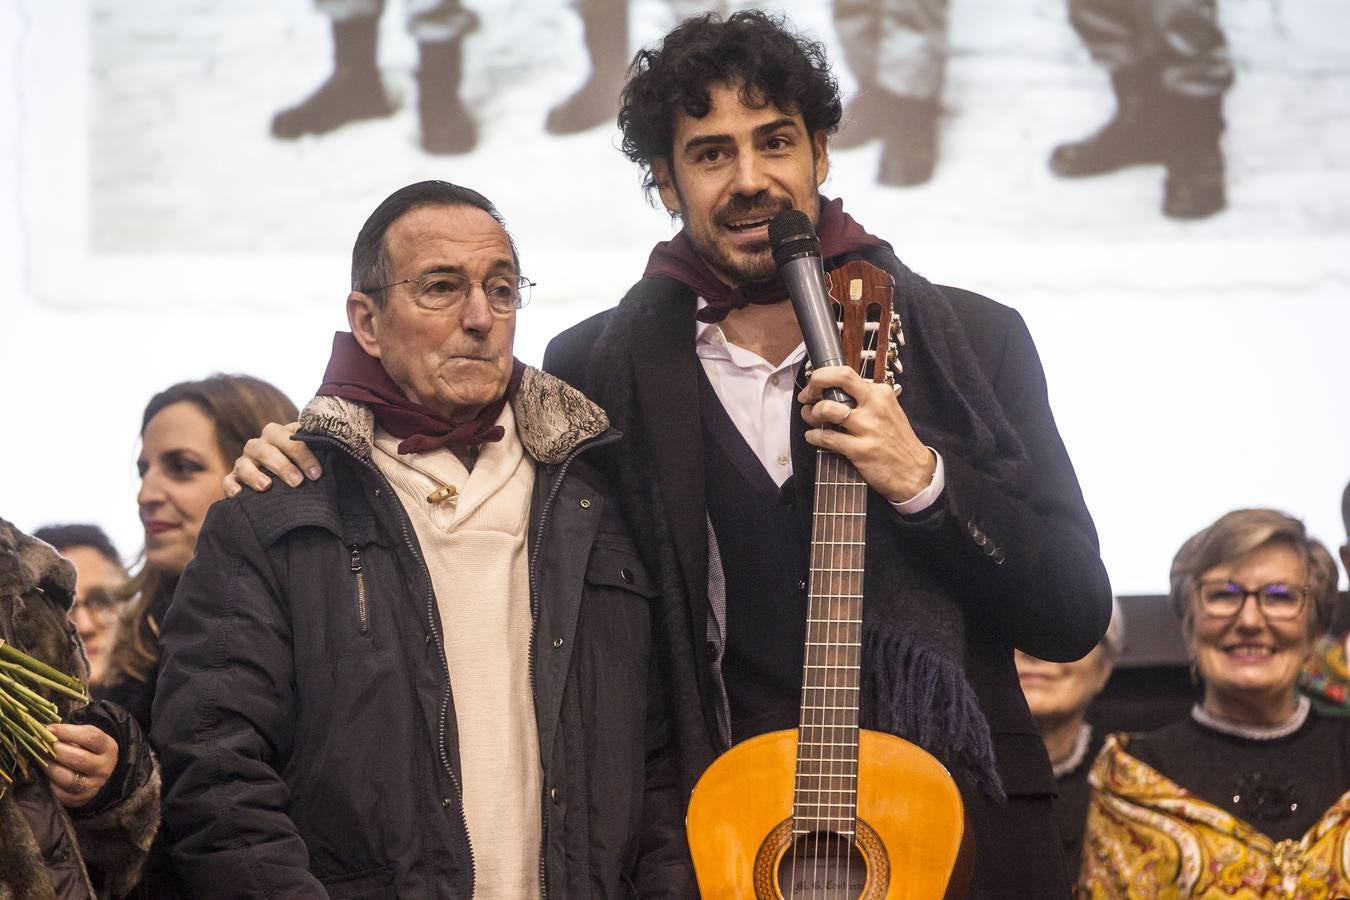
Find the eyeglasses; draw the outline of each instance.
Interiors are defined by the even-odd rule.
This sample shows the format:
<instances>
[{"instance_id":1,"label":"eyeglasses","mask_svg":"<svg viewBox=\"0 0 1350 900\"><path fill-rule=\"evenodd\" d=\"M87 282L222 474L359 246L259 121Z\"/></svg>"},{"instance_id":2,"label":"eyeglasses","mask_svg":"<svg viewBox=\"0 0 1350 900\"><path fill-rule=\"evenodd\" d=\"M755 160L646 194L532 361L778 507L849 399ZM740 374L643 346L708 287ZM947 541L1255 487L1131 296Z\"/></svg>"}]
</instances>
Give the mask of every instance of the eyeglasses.
<instances>
[{"instance_id":1,"label":"eyeglasses","mask_svg":"<svg viewBox=\"0 0 1350 900\"><path fill-rule=\"evenodd\" d=\"M1198 586L1198 596L1204 613L1217 618L1229 618L1238 614L1249 596L1256 597L1259 609L1268 620L1281 621L1293 619L1303 610L1308 595L1305 586L1285 583L1270 583L1254 589L1248 589L1231 581L1216 580L1200 582Z\"/></svg>"},{"instance_id":2,"label":"eyeglasses","mask_svg":"<svg viewBox=\"0 0 1350 900\"><path fill-rule=\"evenodd\" d=\"M119 601L109 589L100 587L89 589L84 598L73 601L71 611L78 607L82 606L92 613L101 613L113 609L119 605Z\"/></svg>"},{"instance_id":3,"label":"eyeglasses","mask_svg":"<svg viewBox=\"0 0 1350 900\"><path fill-rule=\"evenodd\" d=\"M413 300L419 307L430 310L446 310L456 306L466 298L472 285L477 284L481 286L493 313L505 315L528 304L531 288L536 284L523 276L495 276L479 281L472 281L457 273L433 272L414 278L408 278L378 287L365 293L373 293L406 284L411 285L410 290Z\"/></svg>"}]
</instances>

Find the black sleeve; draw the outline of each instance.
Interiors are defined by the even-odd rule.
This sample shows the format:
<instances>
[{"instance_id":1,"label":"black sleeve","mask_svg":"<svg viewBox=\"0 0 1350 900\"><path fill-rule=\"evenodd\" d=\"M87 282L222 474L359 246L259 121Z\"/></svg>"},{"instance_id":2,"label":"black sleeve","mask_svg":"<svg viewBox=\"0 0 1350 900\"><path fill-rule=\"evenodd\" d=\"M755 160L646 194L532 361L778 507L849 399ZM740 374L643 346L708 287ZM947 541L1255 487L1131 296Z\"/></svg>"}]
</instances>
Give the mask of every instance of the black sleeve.
<instances>
[{"instance_id":1,"label":"black sleeve","mask_svg":"<svg viewBox=\"0 0 1350 900\"><path fill-rule=\"evenodd\" d=\"M591 316L591 317L564 331L551 340L546 348L542 365L545 371L565 381L589 396L590 356L592 347L607 325L611 310Z\"/></svg>"},{"instance_id":2,"label":"black sleeve","mask_svg":"<svg viewBox=\"0 0 1350 900\"><path fill-rule=\"evenodd\" d=\"M653 652L649 669L646 774L640 856L635 881L641 898L697 898L698 894L685 829L685 812L688 798L682 796L672 723L666 709L665 681L659 662L661 654Z\"/></svg>"},{"instance_id":3,"label":"black sleeve","mask_svg":"<svg viewBox=\"0 0 1350 900\"><path fill-rule=\"evenodd\" d=\"M148 743L133 717L124 709L105 701L97 701L73 713L71 723L99 727L117 743L119 755L115 770L98 794L86 805L69 811L82 858L93 882L116 896L124 895L136 884L160 822L160 783L158 770Z\"/></svg>"},{"instance_id":4,"label":"black sleeve","mask_svg":"<svg viewBox=\"0 0 1350 900\"><path fill-rule=\"evenodd\" d=\"M212 506L198 540L195 557L182 576L161 634L161 665L153 716L153 739L161 755L165 784L164 816L172 860L182 881L195 897L327 897L325 890L308 870L308 851L287 811L288 789L279 774L291 753L294 681L290 627L279 588L240 501L228 500Z\"/></svg>"},{"instance_id":5,"label":"black sleeve","mask_svg":"<svg viewBox=\"0 0 1350 900\"><path fill-rule=\"evenodd\" d=\"M940 507L918 517L911 530L915 539L926 542L930 559L956 587L975 622L982 622L1026 652L1051 661L1076 660L1090 651L1100 639L1109 621L1111 590L1099 553L1096 532L1050 408L1044 374L1032 338L1018 312L985 300L984 316L996 319L982 336L982 357L996 396L1020 438L1029 458L1026 476L1019 485L1004 484L938 445L945 468L945 489L937 501Z\"/></svg>"}]
</instances>

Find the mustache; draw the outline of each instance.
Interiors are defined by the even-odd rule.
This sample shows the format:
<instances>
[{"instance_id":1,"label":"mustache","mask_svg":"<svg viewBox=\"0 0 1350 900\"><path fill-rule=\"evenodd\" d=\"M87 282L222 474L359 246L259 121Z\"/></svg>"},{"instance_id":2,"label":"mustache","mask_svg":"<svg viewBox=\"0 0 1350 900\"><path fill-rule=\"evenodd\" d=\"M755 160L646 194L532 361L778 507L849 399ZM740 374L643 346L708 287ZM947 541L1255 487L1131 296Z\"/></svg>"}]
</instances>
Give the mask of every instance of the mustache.
<instances>
[{"instance_id":1,"label":"mustache","mask_svg":"<svg viewBox=\"0 0 1350 900\"><path fill-rule=\"evenodd\" d=\"M765 192L748 197L739 195L733 196L723 208L717 212L716 224L723 225L731 218L754 213L766 214L771 216L792 209L791 201L786 198L776 198Z\"/></svg>"}]
</instances>

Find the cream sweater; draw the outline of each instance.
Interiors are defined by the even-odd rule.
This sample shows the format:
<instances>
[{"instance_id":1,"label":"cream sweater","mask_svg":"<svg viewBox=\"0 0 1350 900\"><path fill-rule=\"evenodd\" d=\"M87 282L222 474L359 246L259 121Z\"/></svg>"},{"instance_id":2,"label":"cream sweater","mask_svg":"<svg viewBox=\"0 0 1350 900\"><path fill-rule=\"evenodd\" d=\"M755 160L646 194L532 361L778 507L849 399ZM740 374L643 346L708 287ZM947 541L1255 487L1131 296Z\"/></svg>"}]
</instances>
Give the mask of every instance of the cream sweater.
<instances>
[{"instance_id":1,"label":"cream sweater","mask_svg":"<svg viewBox=\"0 0 1350 900\"><path fill-rule=\"evenodd\" d=\"M374 461L394 488L413 526L429 571L439 610L458 730L464 807L475 864L475 898L511 900L539 897L542 779L529 662L532 622L528 580L527 535L535 462L523 452L509 404L497 421L506 431L502 441L485 444L471 473L450 450L398 457L398 439L376 429ZM431 505L426 497L440 485L408 465L409 461L457 490L457 500Z\"/></svg>"}]
</instances>

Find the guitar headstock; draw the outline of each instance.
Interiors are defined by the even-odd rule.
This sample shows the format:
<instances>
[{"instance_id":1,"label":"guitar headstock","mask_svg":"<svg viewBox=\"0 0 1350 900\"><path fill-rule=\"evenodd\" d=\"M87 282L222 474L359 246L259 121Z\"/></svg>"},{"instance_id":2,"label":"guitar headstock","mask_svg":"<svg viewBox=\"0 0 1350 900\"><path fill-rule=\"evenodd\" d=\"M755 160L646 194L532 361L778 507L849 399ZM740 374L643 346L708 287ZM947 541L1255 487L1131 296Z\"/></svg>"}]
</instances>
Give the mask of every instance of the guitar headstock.
<instances>
[{"instance_id":1,"label":"guitar headstock","mask_svg":"<svg viewBox=\"0 0 1350 900\"><path fill-rule=\"evenodd\" d=\"M877 383L893 383L888 355L891 349L894 280L889 272L864 260L851 260L828 273L830 296L840 321L845 362L863 377Z\"/></svg>"}]
</instances>

